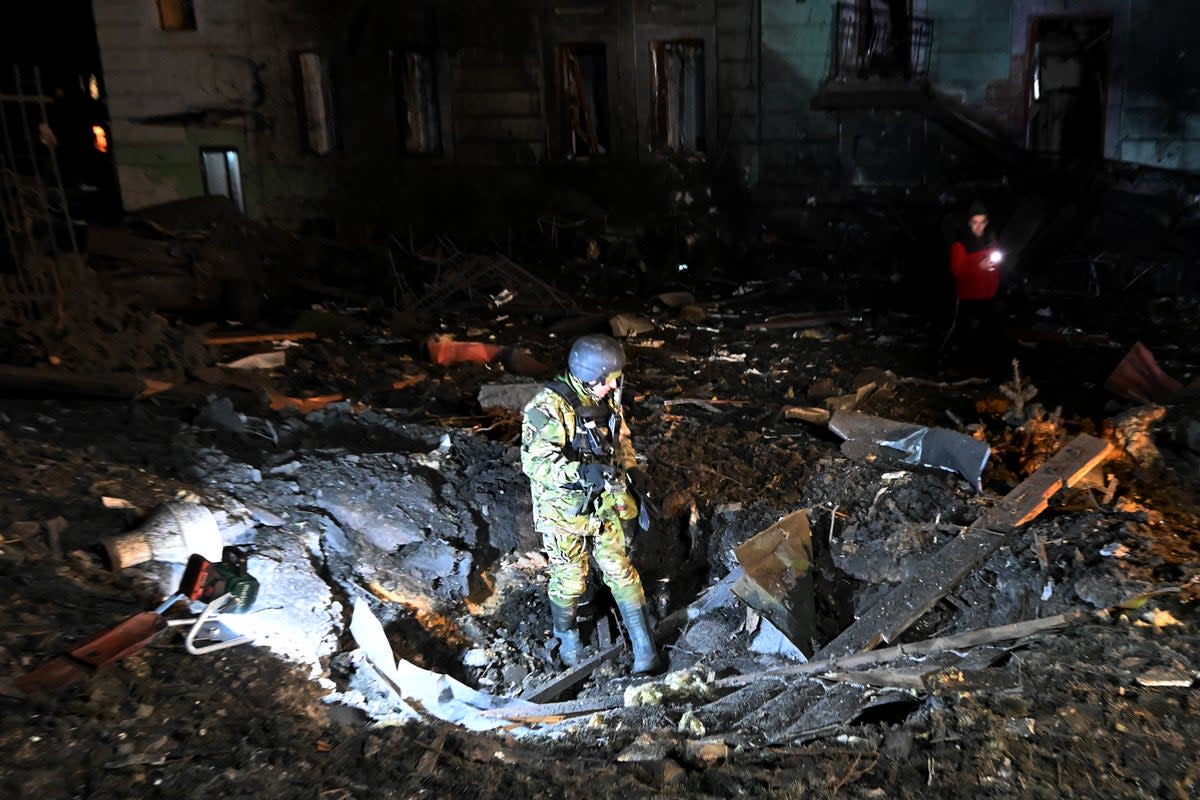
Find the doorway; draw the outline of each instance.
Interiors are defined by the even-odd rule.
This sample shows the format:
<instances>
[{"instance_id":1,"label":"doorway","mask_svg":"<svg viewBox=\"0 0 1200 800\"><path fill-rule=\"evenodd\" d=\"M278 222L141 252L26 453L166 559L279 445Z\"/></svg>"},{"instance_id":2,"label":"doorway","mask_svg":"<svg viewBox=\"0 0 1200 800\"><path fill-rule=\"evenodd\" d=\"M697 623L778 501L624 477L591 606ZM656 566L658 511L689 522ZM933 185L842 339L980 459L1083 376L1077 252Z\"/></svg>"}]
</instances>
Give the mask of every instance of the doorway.
<instances>
[{"instance_id":1,"label":"doorway","mask_svg":"<svg viewBox=\"0 0 1200 800\"><path fill-rule=\"evenodd\" d=\"M1112 17L1036 17L1031 20L1030 55L1027 77L1026 110L1027 114L1026 143L1030 150L1067 161L1093 161L1103 158L1105 120L1108 94L1112 43Z\"/></svg>"}]
</instances>

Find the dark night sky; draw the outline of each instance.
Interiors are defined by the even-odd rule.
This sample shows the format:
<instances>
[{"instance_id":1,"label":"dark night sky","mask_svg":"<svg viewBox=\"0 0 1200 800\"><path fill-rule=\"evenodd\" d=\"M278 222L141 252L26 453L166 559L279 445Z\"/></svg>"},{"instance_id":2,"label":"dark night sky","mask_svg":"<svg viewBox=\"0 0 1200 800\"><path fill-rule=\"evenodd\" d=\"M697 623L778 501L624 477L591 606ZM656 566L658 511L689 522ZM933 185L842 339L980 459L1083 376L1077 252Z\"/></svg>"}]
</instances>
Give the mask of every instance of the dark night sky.
<instances>
[{"instance_id":1,"label":"dark night sky","mask_svg":"<svg viewBox=\"0 0 1200 800\"><path fill-rule=\"evenodd\" d=\"M0 27L0 86L9 91L14 88L13 64L21 65L22 69L36 65L41 68L43 81L48 92L67 83L75 83L79 74L99 73L99 55L90 0L50 0L46 2L13 4L6 12L6 23Z\"/></svg>"}]
</instances>

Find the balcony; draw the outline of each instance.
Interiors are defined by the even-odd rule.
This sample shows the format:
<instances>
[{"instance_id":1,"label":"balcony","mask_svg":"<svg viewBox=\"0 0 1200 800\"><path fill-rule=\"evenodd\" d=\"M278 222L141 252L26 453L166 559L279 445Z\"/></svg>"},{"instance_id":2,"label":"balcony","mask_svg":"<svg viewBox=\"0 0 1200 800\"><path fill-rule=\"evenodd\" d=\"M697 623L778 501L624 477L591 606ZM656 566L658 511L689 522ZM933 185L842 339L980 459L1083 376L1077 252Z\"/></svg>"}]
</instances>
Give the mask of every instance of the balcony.
<instances>
[{"instance_id":1,"label":"balcony","mask_svg":"<svg viewBox=\"0 0 1200 800\"><path fill-rule=\"evenodd\" d=\"M814 101L815 107L827 109L867 106L906 107L920 105L928 98L928 83L934 24L933 19L922 17L904 18L896 22L886 8L863 7L855 3L837 3L832 35L830 72Z\"/></svg>"}]
</instances>

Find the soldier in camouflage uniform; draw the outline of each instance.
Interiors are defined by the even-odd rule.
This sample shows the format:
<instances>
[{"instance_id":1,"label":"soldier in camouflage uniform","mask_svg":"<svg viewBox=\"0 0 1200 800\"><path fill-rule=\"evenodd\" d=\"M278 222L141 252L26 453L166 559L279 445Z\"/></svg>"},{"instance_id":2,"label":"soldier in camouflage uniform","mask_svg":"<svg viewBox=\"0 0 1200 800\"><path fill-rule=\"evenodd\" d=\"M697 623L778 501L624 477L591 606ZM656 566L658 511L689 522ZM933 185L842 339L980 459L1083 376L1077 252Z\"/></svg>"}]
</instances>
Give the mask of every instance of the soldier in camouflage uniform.
<instances>
[{"instance_id":1,"label":"soldier in camouflage uniform","mask_svg":"<svg viewBox=\"0 0 1200 800\"><path fill-rule=\"evenodd\" d=\"M638 572L630 562L626 544L626 525L639 517L638 503L626 484L629 472L636 469L636 459L621 409L621 391L625 354L616 339L598 334L581 337L570 349L567 371L542 389L525 407L522 434L522 470L530 478L535 529L540 533L550 562L548 592L554 628L563 662L571 667L579 661L581 644L575 618L579 601L586 589L590 554L594 558L625 622L634 654L633 673L656 672L662 666L649 629L644 592Z\"/></svg>"}]
</instances>

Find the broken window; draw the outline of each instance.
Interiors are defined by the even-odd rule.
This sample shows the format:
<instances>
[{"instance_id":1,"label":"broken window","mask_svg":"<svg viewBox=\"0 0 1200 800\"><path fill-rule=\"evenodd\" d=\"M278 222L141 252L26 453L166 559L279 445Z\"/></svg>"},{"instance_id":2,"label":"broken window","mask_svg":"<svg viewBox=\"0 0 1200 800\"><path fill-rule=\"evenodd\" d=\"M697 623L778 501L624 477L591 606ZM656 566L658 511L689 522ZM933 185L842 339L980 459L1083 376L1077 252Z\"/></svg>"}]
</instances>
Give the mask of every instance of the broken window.
<instances>
[{"instance_id":1,"label":"broken window","mask_svg":"<svg viewBox=\"0 0 1200 800\"><path fill-rule=\"evenodd\" d=\"M609 149L608 89L605 45L598 43L562 45L558 52L563 132L562 142L567 157L588 157L606 154Z\"/></svg>"},{"instance_id":2,"label":"broken window","mask_svg":"<svg viewBox=\"0 0 1200 800\"><path fill-rule=\"evenodd\" d=\"M394 49L389 52L391 78L398 125L403 141L404 151L413 154L439 154L441 150L440 126L436 86L436 70L433 58L427 54L418 51Z\"/></svg>"},{"instance_id":3,"label":"broken window","mask_svg":"<svg viewBox=\"0 0 1200 800\"><path fill-rule=\"evenodd\" d=\"M698 41L651 42L652 87L654 107L654 145L656 150L683 153L702 153L705 148L705 72L703 43Z\"/></svg>"},{"instance_id":4,"label":"broken window","mask_svg":"<svg viewBox=\"0 0 1200 800\"><path fill-rule=\"evenodd\" d=\"M236 148L201 148L201 162L205 194L210 196L219 195L229 197L241 211L245 212L239 158Z\"/></svg>"},{"instance_id":5,"label":"broken window","mask_svg":"<svg viewBox=\"0 0 1200 800\"><path fill-rule=\"evenodd\" d=\"M326 155L333 150L335 135L331 87L327 65L325 59L315 52L301 52L298 57L298 61L305 118L307 143L312 152L319 155Z\"/></svg>"},{"instance_id":6,"label":"broken window","mask_svg":"<svg viewBox=\"0 0 1200 800\"><path fill-rule=\"evenodd\" d=\"M163 31L195 31L197 28L194 5L194 0L157 0L160 22L160 26Z\"/></svg>"}]
</instances>

